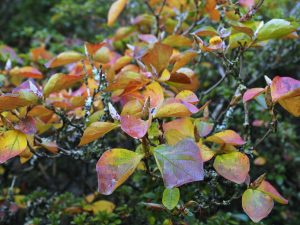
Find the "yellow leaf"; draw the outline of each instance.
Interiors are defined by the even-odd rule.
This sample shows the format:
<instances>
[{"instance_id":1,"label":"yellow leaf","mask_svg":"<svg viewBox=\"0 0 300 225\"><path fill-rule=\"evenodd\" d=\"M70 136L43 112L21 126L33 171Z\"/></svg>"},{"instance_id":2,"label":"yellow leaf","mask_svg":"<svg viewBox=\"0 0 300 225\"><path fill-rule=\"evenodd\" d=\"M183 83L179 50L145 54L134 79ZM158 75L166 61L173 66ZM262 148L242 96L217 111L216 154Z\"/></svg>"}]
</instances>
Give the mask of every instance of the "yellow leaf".
<instances>
[{"instance_id":1,"label":"yellow leaf","mask_svg":"<svg viewBox=\"0 0 300 225\"><path fill-rule=\"evenodd\" d=\"M114 2L111 6L108 13L108 26L112 26L115 21L118 17L125 7L128 1L129 0L118 0Z\"/></svg>"},{"instance_id":2,"label":"yellow leaf","mask_svg":"<svg viewBox=\"0 0 300 225\"><path fill-rule=\"evenodd\" d=\"M0 163L4 163L5 162L9 159L14 157L18 155L26 149L27 145L26 135L19 131L15 130L11 130L4 132L4 133L0 138Z\"/></svg>"}]
</instances>

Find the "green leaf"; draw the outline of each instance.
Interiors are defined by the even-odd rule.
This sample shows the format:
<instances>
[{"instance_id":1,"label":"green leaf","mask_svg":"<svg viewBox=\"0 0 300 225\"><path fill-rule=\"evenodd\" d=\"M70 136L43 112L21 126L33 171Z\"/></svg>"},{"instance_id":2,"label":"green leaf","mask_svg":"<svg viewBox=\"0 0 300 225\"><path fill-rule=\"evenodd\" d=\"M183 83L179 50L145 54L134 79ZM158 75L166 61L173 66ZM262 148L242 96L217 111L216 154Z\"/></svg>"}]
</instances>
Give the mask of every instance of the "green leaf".
<instances>
[{"instance_id":1,"label":"green leaf","mask_svg":"<svg viewBox=\"0 0 300 225\"><path fill-rule=\"evenodd\" d=\"M179 201L180 197L180 192L178 188L175 188L169 189L168 188L164 190L163 195L162 202L165 207L170 210L173 210L171 209L175 208Z\"/></svg>"},{"instance_id":2,"label":"green leaf","mask_svg":"<svg viewBox=\"0 0 300 225\"><path fill-rule=\"evenodd\" d=\"M299 23L294 22L290 22L286 20L282 19L273 19L268 22L260 29L258 33L257 38L258 41L262 41L270 39L275 39L280 38L289 34L296 30L299 26Z\"/></svg>"}]
</instances>

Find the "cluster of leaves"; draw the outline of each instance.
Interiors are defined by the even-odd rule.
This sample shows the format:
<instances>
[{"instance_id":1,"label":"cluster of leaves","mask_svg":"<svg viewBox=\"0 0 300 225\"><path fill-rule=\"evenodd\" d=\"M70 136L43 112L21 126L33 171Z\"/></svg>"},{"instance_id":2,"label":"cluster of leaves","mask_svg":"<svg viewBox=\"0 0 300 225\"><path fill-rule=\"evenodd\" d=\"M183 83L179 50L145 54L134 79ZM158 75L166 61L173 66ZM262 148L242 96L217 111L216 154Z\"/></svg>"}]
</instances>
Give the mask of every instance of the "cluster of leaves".
<instances>
[{"instance_id":1,"label":"cluster of leaves","mask_svg":"<svg viewBox=\"0 0 300 225\"><path fill-rule=\"evenodd\" d=\"M262 175L254 181L250 181L250 158L258 144L277 128L277 115L274 109L277 103L294 116L300 117L300 81L289 77L276 76L273 80L266 77L267 87L248 89L242 74L244 54L252 49L261 47L273 39L293 39L298 38L296 31L300 23L283 19L272 19L266 23L251 19L262 5L263 1L239 1L239 5L226 1L208 0L204 3L199 1L174 1L170 0L158 1L153 0L145 3L151 14L141 14L132 20L132 25L118 28L114 36L96 44L86 43L83 51L66 51L55 56L43 46L31 50L31 65L11 66L16 63L22 65L22 61L9 46L2 46L1 53L8 57L3 74L0 101L1 122L0 153L0 163L4 163L13 157L20 156L21 163L25 163L35 157L57 157L65 155L70 156L77 152L88 151L90 145L108 133L119 128L127 137L135 140L134 149L129 150L121 147L106 150L101 156L96 165L99 192L104 195L110 195L130 177L136 169L142 170L154 179L162 179L165 187L162 197L162 205L153 203L144 203L149 207L183 213L190 207L201 209L202 205L195 201L186 202L183 208L180 204L180 186L197 181L205 182L205 178L214 172L233 183L247 186L242 196L242 207L252 221L257 222L266 217L271 211L275 201L284 204L288 203ZM249 119L248 104L251 99L264 106L271 118L268 132L254 144L249 131ZM200 90L200 83L206 82L204 77L199 78L193 66L200 55L211 55L221 61L220 71L221 79L207 90ZM218 107L208 95L228 77L234 80L236 89L226 110L215 117L210 113ZM242 105L244 109L243 135L232 129L228 129L228 121L235 109ZM128 0L117 0L112 5L108 13L108 26L112 26L127 4ZM215 28L211 26L201 26L201 21L207 18L217 24L222 16L227 26ZM99 206L113 210L114 206L109 202L101 200L89 206L92 211ZM73 136L65 143L59 139L63 132L71 132ZM124 45L115 46L121 39ZM207 169L204 165L213 165ZM50 73L50 78L44 79Z\"/></svg>"}]
</instances>

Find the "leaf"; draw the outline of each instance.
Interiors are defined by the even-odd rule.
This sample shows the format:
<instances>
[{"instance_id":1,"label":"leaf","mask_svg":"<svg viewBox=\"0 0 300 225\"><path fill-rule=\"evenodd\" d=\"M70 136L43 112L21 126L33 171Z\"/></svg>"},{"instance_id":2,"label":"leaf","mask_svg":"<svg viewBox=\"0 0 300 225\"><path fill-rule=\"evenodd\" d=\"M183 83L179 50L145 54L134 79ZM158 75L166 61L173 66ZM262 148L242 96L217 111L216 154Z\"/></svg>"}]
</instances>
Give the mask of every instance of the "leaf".
<instances>
[{"instance_id":1,"label":"leaf","mask_svg":"<svg viewBox=\"0 0 300 225\"><path fill-rule=\"evenodd\" d=\"M180 197L180 192L178 188L175 188L169 189L168 188L164 190L162 200L163 205L168 209L171 210L174 208L175 208L179 201Z\"/></svg>"},{"instance_id":2,"label":"leaf","mask_svg":"<svg viewBox=\"0 0 300 225\"><path fill-rule=\"evenodd\" d=\"M30 78L34 78L39 79L43 78L43 76L41 72L37 69L33 67L28 66L24 67L21 68L17 67L16 67L9 71L10 75L14 76L18 76Z\"/></svg>"},{"instance_id":3,"label":"leaf","mask_svg":"<svg viewBox=\"0 0 300 225\"><path fill-rule=\"evenodd\" d=\"M278 102L282 107L295 116L300 116L300 81L289 77L282 77L276 76L273 80L271 86L271 91L272 101L274 102Z\"/></svg>"},{"instance_id":4,"label":"leaf","mask_svg":"<svg viewBox=\"0 0 300 225\"><path fill-rule=\"evenodd\" d=\"M54 68L60 66L66 65L68 64L77 62L85 58L84 55L81 54L77 52L73 51L69 51L61 53L55 57L45 64L46 67L49 68Z\"/></svg>"},{"instance_id":5,"label":"leaf","mask_svg":"<svg viewBox=\"0 0 300 225\"><path fill-rule=\"evenodd\" d=\"M232 130L227 130L220 132L206 138L206 141L218 143L216 144L227 144L235 146L236 145L241 145L245 144L245 141L241 138L239 134Z\"/></svg>"},{"instance_id":6,"label":"leaf","mask_svg":"<svg viewBox=\"0 0 300 225\"><path fill-rule=\"evenodd\" d=\"M85 210L89 210L93 211L94 214L96 214L100 212L103 212L112 213L115 208L115 204L112 203L112 202L104 200L100 200L95 202L90 205L85 206L84 208Z\"/></svg>"},{"instance_id":7,"label":"leaf","mask_svg":"<svg viewBox=\"0 0 300 225\"><path fill-rule=\"evenodd\" d=\"M43 95L42 94L41 88L39 87L33 79L28 79L17 87L12 90L13 93L17 93L22 92L26 93L27 92L31 92L35 95L40 98L42 98Z\"/></svg>"},{"instance_id":8,"label":"leaf","mask_svg":"<svg viewBox=\"0 0 300 225\"><path fill-rule=\"evenodd\" d=\"M161 106L164 100L164 94L163 89L159 83L157 82L152 82L151 84L147 85L144 92L143 93L145 99L148 99L150 96L150 104L151 108L155 108Z\"/></svg>"},{"instance_id":9,"label":"leaf","mask_svg":"<svg viewBox=\"0 0 300 225\"><path fill-rule=\"evenodd\" d=\"M106 122L95 122L85 129L82 137L80 141L79 146L81 146L89 143L103 136L107 133L119 126L118 125L114 123Z\"/></svg>"},{"instance_id":10,"label":"leaf","mask_svg":"<svg viewBox=\"0 0 300 225\"><path fill-rule=\"evenodd\" d=\"M43 93L45 97L49 96L51 93L60 91L61 90L69 88L78 82L82 80L82 77L73 75L68 75L60 73L59 73L52 75L44 87Z\"/></svg>"},{"instance_id":11,"label":"leaf","mask_svg":"<svg viewBox=\"0 0 300 225\"><path fill-rule=\"evenodd\" d=\"M148 51L142 58L142 62L148 67L150 71L152 70L151 67L152 66L155 68L157 73L159 74L165 69L166 69L169 63L169 61L172 55L173 50L172 47L169 46L164 44L159 43L155 43L153 48Z\"/></svg>"},{"instance_id":12,"label":"leaf","mask_svg":"<svg viewBox=\"0 0 300 225\"><path fill-rule=\"evenodd\" d=\"M197 142L198 148L199 146L201 156L203 160L203 162L209 161L211 159L216 155L216 152L212 150L207 146L203 144L201 140L200 140L198 144Z\"/></svg>"},{"instance_id":13,"label":"leaf","mask_svg":"<svg viewBox=\"0 0 300 225\"><path fill-rule=\"evenodd\" d=\"M29 134L31 135L36 133L37 131L37 130L36 126L35 121L32 117L28 116L27 117L19 121L14 127L15 129L21 131L22 133Z\"/></svg>"},{"instance_id":14,"label":"leaf","mask_svg":"<svg viewBox=\"0 0 300 225\"><path fill-rule=\"evenodd\" d=\"M193 32L195 34L198 36L214 36L218 35L218 32L215 30L216 29L210 26L205 26L203 27L202 27Z\"/></svg>"},{"instance_id":15,"label":"leaf","mask_svg":"<svg viewBox=\"0 0 300 225\"><path fill-rule=\"evenodd\" d=\"M292 78L290 77L282 77L276 76L272 81L271 85L271 89L272 101L275 102L279 100L281 98L285 97L285 96L290 94L298 89L300 89L300 81Z\"/></svg>"},{"instance_id":16,"label":"leaf","mask_svg":"<svg viewBox=\"0 0 300 225\"><path fill-rule=\"evenodd\" d=\"M242 205L243 209L253 222L258 222L269 215L274 205L274 203L271 197L266 194L260 191L251 189L247 189L243 194L242 199Z\"/></svg>"},{"instance_id":17,"label":"leaf","mask_svg":"<svg viewBox=\"0 0 300 225\"><path fill-rule=\"evenodd\" d=\"M164 135L169 145L175 145L175 144L183 139L187 138L191 138L194 139L194 127L192 122L190 118L186 117L186 118L177 119L163 124Z\"/></svg>"},{"instance_id":18,"label":"leaf","mask_svg":"<svg viewBox=\"0 0 300 225\"><path fill-rule=\"evenodd\" d=\"M27 146L27 142L26 135L19 131L15 130L11 130L4 132L2 136L0 136L0 144L1 142L0 149L0 163L3 163L12 158L18 155L23 152L26 148Z\"/></svg>"},{"instance_id":19,"label":"leaf","mask_svg":"<svg viewBox=\"0 0 300 225\"><path fill-rule=\"evenodd\" d=\"M244 93L243 98L243 102L246 102L251 100L256 97L263 92L264 92L264 88L252 88L250 89L249 89Z\"/></svg>"},{"instance_id":20,"label":"leaf","mask_svg":"<svg viewBox=\"0 0 300 225\"><path fill-rule=\"evenodd\" d=\"M257 35L257 39L258 41L262 41L270 39L275 39L283 37L295 31L296 31L299 26L300 25L296 22L290 22L286 20L282 19L273 19L264 24L263 26L259 31Z\"/></svg>"},{"instance_id":21,"label":"leaf","mask_svg":"<svg viewBox=\"0 0 300 225\"><path fill-rule=\"evenodd\" d=\"M175 72L179 69L187 64L193 59L197 56L197 52L195 51L189 50L185 52L180 55L176 61L173 67L172 72Z\"/></svg>"},{"instance_id":22,"label":"leaf","mask_svg":"<svg viewBox=\"0 0 300 225\"><path fill-rule=\"evenodd\" d=\"M21 91L17 93L7 94L5 94L0 96L0 111L7 111L15 109L21 107L28 106L34 104L36 104L38 100L38 98L34 93L25 91Z\"/></svg>"},{"instance_id":23,"label":"leaf","mask_svg":"<svg viewBox=\"0 0 300 225\"><path fill-rule=\"evenodd\" d=\"M129 0L118 0L114 2L111 6L108 13L108 23L107 21L108 26L112 26L118 17L125 7L128 1Z\"/></svg>"},{"instance_id":24,"label":"leaf","mask_svg":"<svg viewBox=\"0 0 300 225\"><path fill-rule=\"evenodd\" d=\"M269 182L264 180L257 189L258 190L259 190L265 193L266 194L268 194L271 198L272 196L272 199L282 204L288 204L288 200L281 196L281 195Z\"/></svg>"},{"instance_id":25,"label":"leaf","mask_svg":"<svg viewBox=\"0 0 300 225\"><path fill-rule=\"evenodd\" d=\"M244 182L247 176L250 169L250 165L248 157L244 154L239 152L233 152L229 153L223 154L216 156L216 157L213 165L218 174L229 180L238 184L240 184Z\"/></svg>"},{"instance_id":26,"label":"leaf","mask_svg":"<svg viewBox=\"0 0 300 225\"><path fill-rule=\"evenodd\" d=\"M121 129L130 136L134 138L141 138L146 134L149 127L151 123L150 120L145 121L136 116L132 115L124 115L126 116L121 116L120 123L121 121Z\"/></svg>"},{"instance_id":27,"label":"leaf","mask_svg":"<svg viewBox=\"0 0 300 225\"><path fill-rule=\"evenodd\" d=\"M182 35L168 35L170 36L166 36L168 37L164 39L162 43L168 45L172 47L191 47L192 45L192 41L188 38Z\"/></svg>"},{"instance_id":28,"label":"leaf","mask_svg":"<svg viewBox=\"0 0 300 225\"><path fill-rule=\"evenodd\" d=\"M199 100L195 93L189 90L184 90L180 92L176 95L175 99L179 99L185 102L193 104L196 104Z\"/></svg>"},{"instance_id":29,"label":"leaf","mask_svg":"<svg viewBox=\"0 0 300 225\"><path fill-rule=\"evenodd\" d=\"M204 121L197 119L196 118L195 122L194 122L198 132L198 134L200 137L204 137L211 133L212 129L213 131L214 124L209 122Z\"/></svg>"},{"instance_id":30,"label":"leaf","mask_svg":"<svg viewBox=\"0 0 300 225\"><path fill-rule=\"evenodd\" d=\"M162 175L164 182L166 188L171 188L178 187L184 184L196 181L199 181L204 179L203 161L200 154L199 149L195 142L190 139L184 139L176 144L175 146L161 145L155 148L154 151L155 160Z\"/></svg>"},{"instance_id":31,"label":"leaf","mask_svg":"<svg viewBox=\"0 0 300 225\"><path fill-rule=\"evenodd\" d=\"M96 167L98 179L98 189L100 193L105 195L109 195L117 188L127 180L128 178L134 171L143 157L143 155L124 149L116 148L104 152L98 161Z\"/></svg>"},{"instance_id":32,"label":"leaf","mask_svg":"<svg viewBox=\"0 0 300 225\"><path fill-rule=\"evenodd\" d=\"M157 111L154 116L157 118L170 117L183 117L190 116L192 113L190 111L184 104L180 103L180 101L175 101L172 99L168 100L166 100L163 104Z\"/></svg>"}]
</instances>

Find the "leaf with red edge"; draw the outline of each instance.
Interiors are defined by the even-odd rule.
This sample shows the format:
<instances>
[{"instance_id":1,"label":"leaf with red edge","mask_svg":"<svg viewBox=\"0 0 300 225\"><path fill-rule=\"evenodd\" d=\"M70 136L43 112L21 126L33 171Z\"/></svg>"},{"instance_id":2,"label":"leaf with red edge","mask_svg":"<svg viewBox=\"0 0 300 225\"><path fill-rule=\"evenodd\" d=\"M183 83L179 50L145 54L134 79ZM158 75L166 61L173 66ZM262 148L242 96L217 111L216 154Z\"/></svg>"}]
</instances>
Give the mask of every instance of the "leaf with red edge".
<instances>
[{"instance_id":1,"label":"leaf with red edge","mask_svg":"<svg viewBox=\"0 0 300 225\"><path fill-rule=\"evenodd\" d=\"M283 197L269 182L264 180L257 189L269 195L274 200L282 204L288 204L288 200Z\"/></svg>"},{"instance_id":2,"label":"leaf with red edge","mask_svg":"<svg viewBox=\"0 0 300 225\"><path fill-rule=\"evenodd\" d=\"M118 125L114 123L106 122L95 122L85 129L82 137L80 141L79 146L81 146L89 143L103 136L107 133L119 126Z\"/></svg>"},{"instance_id":3,"label":"leaf with red edge","mask_svg":"<svg viewBox=\"0 0 300 225\"><path fill-rule=\"evenodd\" d=\"M27 142L26 135L19 131L15 130L11 130L4 132L0 138L0 144L1 142L0 149L0 163L3 163L12 158L18 155L23 152L26 148L27 146Z\"/></svg>"},{"instance_id":4,"label":"leaf with red edge","mask_svg":"<svg viewBox=\"0 0 300 225\"><path fill-rule=\"evenodd\" d=\"M114 2L111 6L108 13L108 23L107 21L108 26L112 26L118 17L125 7L128 1L129 0L118 0Z\"/></svg>"},{"instance_id":5,"label":"leaf with red edge","mask_svg":"<svg viewBox=\"0 0 300 225\"><path fill-rule=\"evenodd\" d=\"M271 89L272 101L275 102L286 95L290 94L298 89L300 89L300 81L289 77L281 77L277 76L272 80Z\"/></svg>"},{"instance_id":6,"label":"leaf with red edge","mask_svg":"<svg viewBox=\"0 0 300 225\"><path fill-rule=\"evenodd\" d=\"M143 155L124 149L117 148L113 149L104 152L98 161L96 166L98 181L98 189L100 193L105 195L109 195L117 188L127 180L128 178L134 171L143 157Z\"/></svg>"},{"instance_id":7,"label":"leaf with red edge","mask_svg":"<svg viewBox=\"0 0 300 225\"><path fill-rule=\"evenodd\" d=\"M37 131L37 130L36 126L35 121L32 117L28 116L27 117L19 121L14 127L17 131L18 130L22 132L22 133L29 134L31 135L36 133Z\"/></svg>"},{"instance_id":8,"label":"leaf with red edge","mask_svg":"<svg viewBox=\"0 0 300 225\"><path fill-rule=\"evenodd\" d=\"M213 165L218 174L219 174L225 178L238 184L240 184L244 182L247 176L250 169L250 166L249 159L245 154L238 152L232 152L230 153L223 154L216 156L216 157Z\"/></svg>"},{"instance_id":9,"label":"leaf with red edge","mask_svg":"<svg viewBox=\"0 0 300 225\"><path fill-rule=\"evenodd\" d=\"M242 199L242 205L243 209L253 222L258 222L268 216L272 209L274 205L274 203L271 197L264 193L260 191L251 189L247 189L243 194Z\"/></svg>"},{"instance_id":10,"label":"leaf with red edge","mask_svg":"<svg viewBox=\"0 0 300 225\"><path fill-rule=\"evenodd\" d=\"M43 93L45 97L49 96L51 93L60 91L61 90L69 88L78 82L82 80L82 77L78 76L62 74L63 73L59 73L52 75L44 87Z\"/></svg>"},{"instance_id":11,"label":"leaf with red edge","mask_svg":"<svg viewBox=\"0 0 300 225\"><path fill-rule=\"evenodd\" d=\"M197 145L193 140L189 139L184 139L173 146L165 145L161 145L155 148L154 151L155 160L162 175L164 182L166 188L172 188L180 186L187 183L203 180L204 176L203 161L200 154L199 149Z\"/></svg>"},{"instance_id":12,"label":"leaf with red edge","mask_svg":"<svg viewBox=\"0 0 300 225\"><path fill-rule=\"evenodd\" d=\"M264 88L252 88L250 89L249 89L244 93L243 98L243 102L246 102L251 100L256 97L263 92L264 92Z\"/></svg>"},{"instance_id":13,"label":"leaf with red edge","mask_svg":"<svg viewBox=\"0 0 300 225\"><path fill-rule=\"evenodd\" d=\"M235 146L237 145L241 145L245 144L245 141L241 138L239 134L232 130L227 130L220 132L206 138L206 141L218 143L216 144L227 144Z\"/></svg>"},{"instance_id":14,"label":"leaf with red edge","mask_svg":"<svg viewBox=\"0 0 300 225\"><path fill-rule=\"evenodd\" d=\"M25 66L27 67L20 67L22 68L17 67L13 68L9 73L13 76L18 76L30 78L42 79L43 77L42 73L37 69L33 67L29 66Z\"/></svg>"},{"instance_id":15,"label":"leaf with red edge","mask_svg":"<svg viewBox=\"0 0 300 225\"><path fill-rule=\"evenodd\" d=\"M125 115L120 117L121 127L122 130L130 136L134 138L142 138L147 132L150 125L151 124L150 119L146 121L139 118L139 117L132 115Z\"/></svg>"},{"instance_id":16,"label":"leaf with red edge","mask_svg":"<svg viewBox=\"0 0 300 225\"><path fill-rule=\"evenodd\" d=\"M149 70L152 71L151 66L152 66L157 70L155 71L159 74L165 69L166 69L169 63L169 61L172 55L173 51L172 47L169 46L164 44L159 43L155 43L153 48L149 50L148 51L142 58L142 62L147 66L148 66Z\"/></svg>"},{"instance_id":17,"label":"leaf with red edge","mask_svg":"<svg viewBox=\"0 0 300 225\"><path fill-rule=\"evenodd\" d=\"M147 85L144 92L143 93L145 99L148 99L150 96L150 106L151 108L155 108L161 106L164 100L164 94L163 89L159 83L157 82L152 82L151 84Z\"/></svg>"},{"instance_id":18,"label":"leaf with red edge","mask_svg":"<svg viewBox=\"0 0 300 225\"><path fill-rule=\"evenodd\" d=\"M55 57L45 64L46 67L49 68L54 68L59 66L63 66L68 64L77 62L85 58L84 55L81 54L77 52L73 51L69 51L61 53Z\"/></svg>"}]
</instances>

